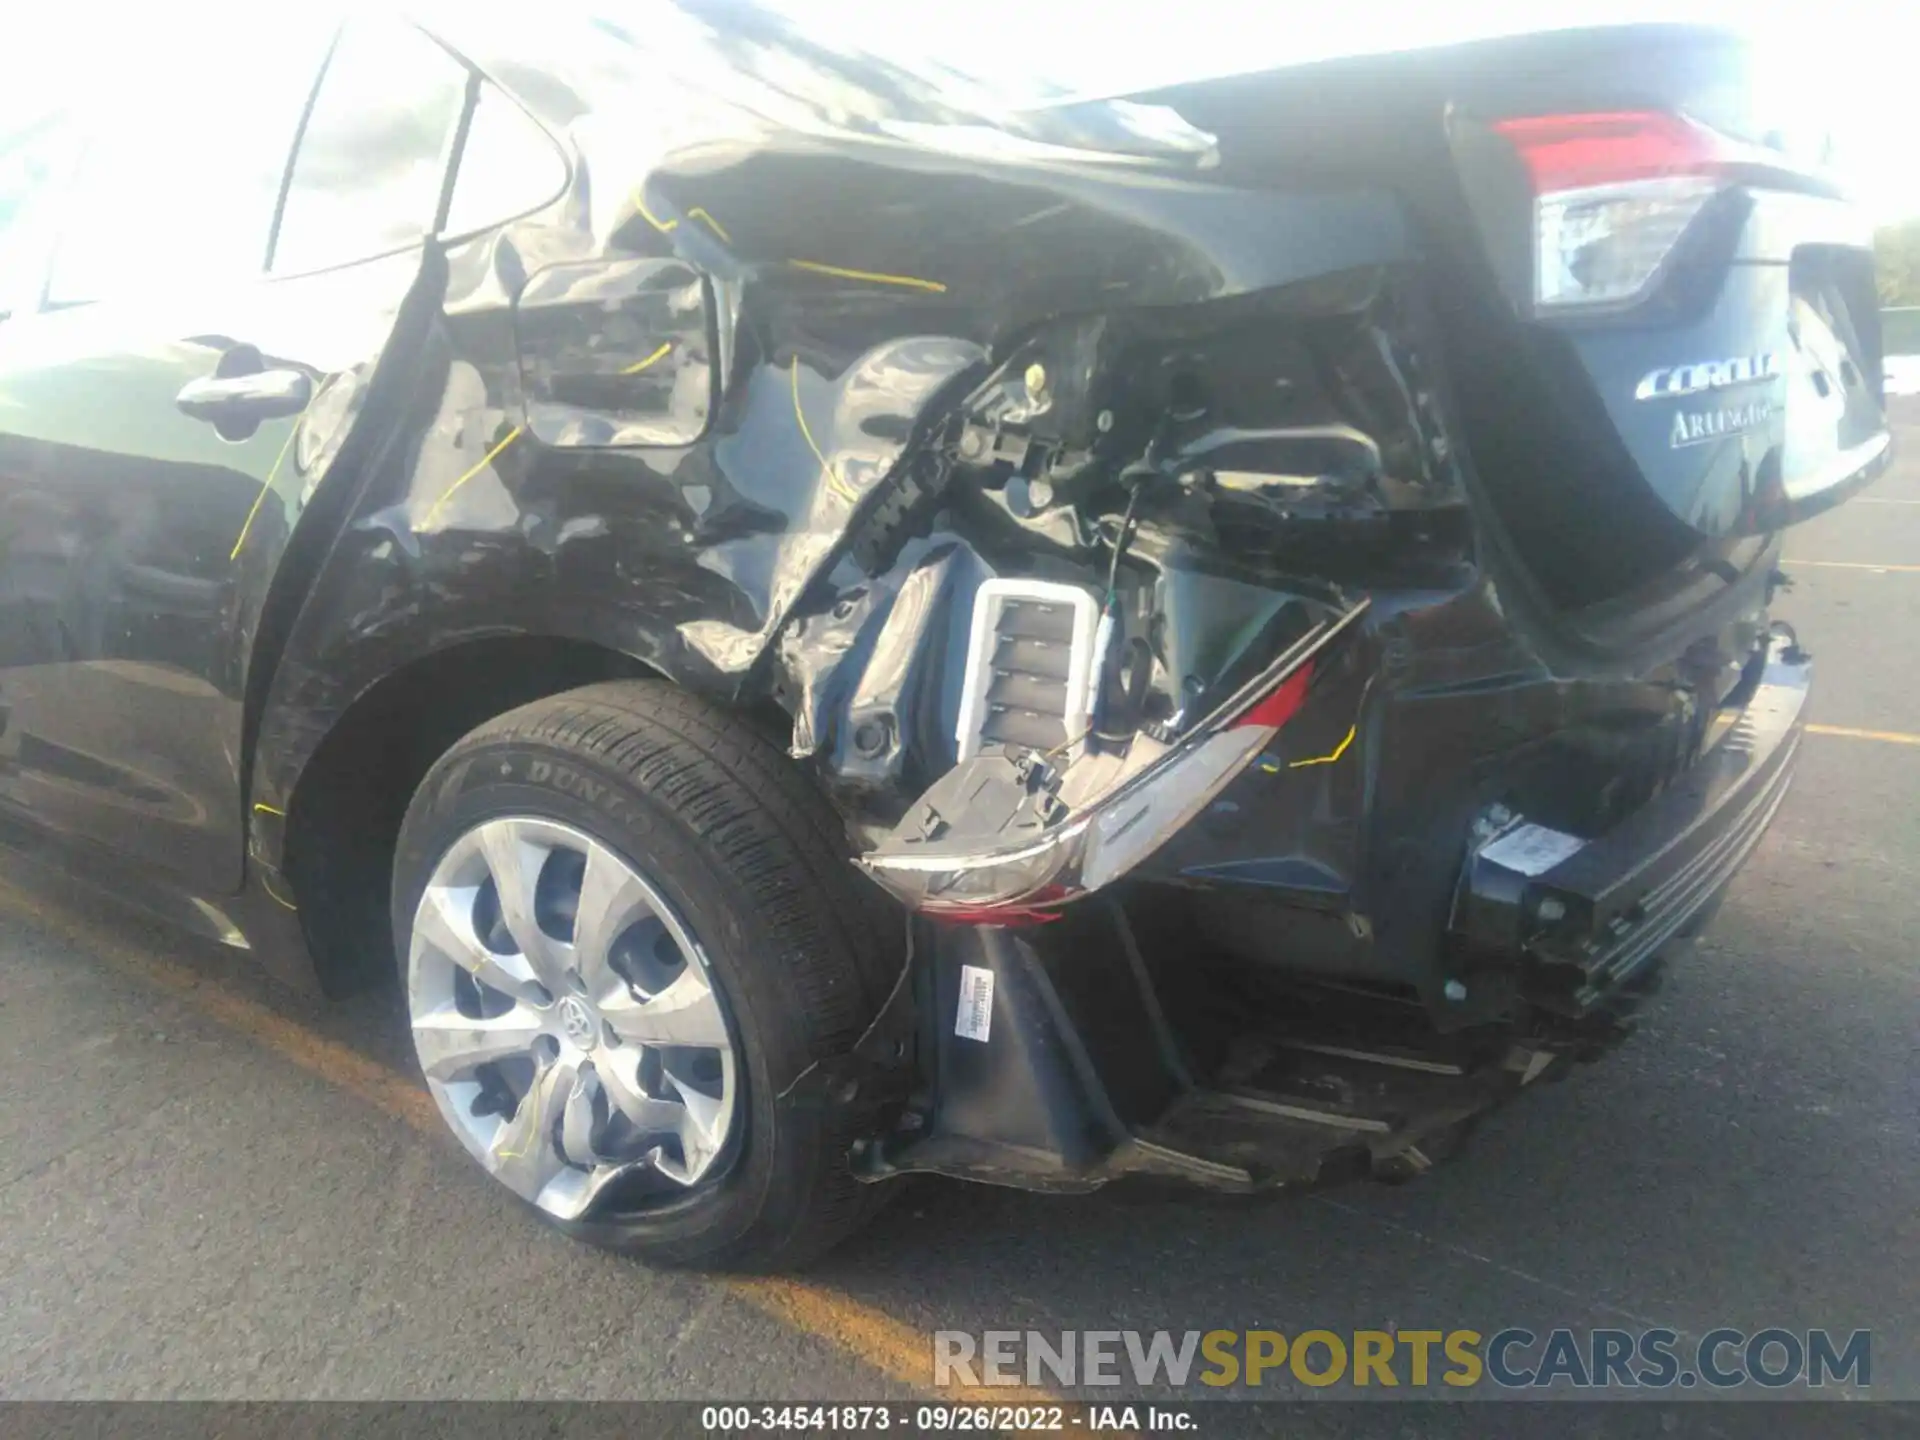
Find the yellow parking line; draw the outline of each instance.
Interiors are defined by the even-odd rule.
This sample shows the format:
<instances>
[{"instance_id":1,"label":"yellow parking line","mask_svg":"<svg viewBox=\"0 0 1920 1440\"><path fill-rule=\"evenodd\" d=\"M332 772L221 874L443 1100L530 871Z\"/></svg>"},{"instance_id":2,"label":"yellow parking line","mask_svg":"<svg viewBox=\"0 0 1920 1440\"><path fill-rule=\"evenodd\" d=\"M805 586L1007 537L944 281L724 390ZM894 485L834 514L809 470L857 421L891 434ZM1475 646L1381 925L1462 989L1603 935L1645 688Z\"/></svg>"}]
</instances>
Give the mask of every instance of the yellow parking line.
<instances>
[{"instance_id":1,"label":"yellow parking line","mask_svg":"<svg viewBox=\"0 0 1920 1440\"><path fill-rule=\"evenodd\" d=\"M931 1338L878 1310L839 1293L783 1277L735 1278L726 1283L735 1295L795 1329L822 1336L897 1381L932 1392ZM1049 1391L1020 1386L967 1387L955 1385L937 1391L941 1401L1026 1406L1063 1404L1062 1397Z\"/></svg>"},{"instance_id":2,"label":"yellow parking line","mask_svg":"<svg viewBox=\"0 0 1920 1440\"><path fill-rule=\"evenodd\" d=\"M133 978L188 1002L218 1023L395 1118L419 1129L445 1130L429 1093L398 1073L344 1045L317 1034L270 1009L182 966L156 957L52 910L9 882L0 879L0 904L69 942L76 943Z\"/></svg>"},{"instance_id":3,"label":"yellow parking line","mask_svg":"<svg viewBox=\"0 0 1920 1440\"><path fill-rule=\"evenodd\" d=\"M216 1022L404 1124L455 1148L430 1094L415 1081L341 1043L318 1034L184 966L149 953L45 905L28 892L0 878L0 905L68 942L77 944L131 978L184 1000ZM823 1287L783 1277L736 1277L718 1282L739 1299L796 1329L827 1340L896 1381L932 1393L932 1337L863 1302ZM999 1386L988 1388L949 1387L938 1392L941 1400L1018 1405L1059 1404L1062 1398L1044 1390Z\"/></svg>"},{"instance_id":4,"label":"yellow parking line","mask_svg":"<svg viewBox=\"0 0 1920 1440\"><path fill-rule=\"evenodd\" d=\"M1920 746L1920 734L1808 723L1805 728L1807 733L1821 735L1899 744Z\"/></svg>"}]
</instances>

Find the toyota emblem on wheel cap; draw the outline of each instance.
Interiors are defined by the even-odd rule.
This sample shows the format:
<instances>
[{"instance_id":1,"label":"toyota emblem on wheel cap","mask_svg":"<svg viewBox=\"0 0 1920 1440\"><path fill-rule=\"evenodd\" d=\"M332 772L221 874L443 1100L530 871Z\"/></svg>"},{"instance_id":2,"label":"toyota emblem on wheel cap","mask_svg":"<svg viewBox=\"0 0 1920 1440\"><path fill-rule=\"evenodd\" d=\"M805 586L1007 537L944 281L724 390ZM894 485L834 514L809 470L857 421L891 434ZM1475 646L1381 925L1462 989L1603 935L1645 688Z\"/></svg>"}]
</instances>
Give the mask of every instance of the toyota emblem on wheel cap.
<instances>
[{"instance_id":1,"label":"toyota emblem on wheel cap","mask_svg":"<svg viewBox=\"0 0 1920 1440\"><path fill-rule=\"evenodd\" d=\"M583 1000L570 996L562 1000L559 1009L561 1026L568 1039L583 1049L591 1049L594 1043L597 1028L592 1012Z\"/></svg>"}]
</instances>

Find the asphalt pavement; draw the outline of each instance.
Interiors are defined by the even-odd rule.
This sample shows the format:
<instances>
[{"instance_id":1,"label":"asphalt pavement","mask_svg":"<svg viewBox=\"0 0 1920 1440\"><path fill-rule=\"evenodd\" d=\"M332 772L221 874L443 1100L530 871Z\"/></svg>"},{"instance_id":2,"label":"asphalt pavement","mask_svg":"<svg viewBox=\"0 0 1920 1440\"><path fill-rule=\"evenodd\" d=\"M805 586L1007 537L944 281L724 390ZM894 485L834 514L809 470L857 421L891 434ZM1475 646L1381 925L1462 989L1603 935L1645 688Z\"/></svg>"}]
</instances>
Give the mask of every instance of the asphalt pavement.
<instances>
[{"instance_id":1,"label":"asphalt pavement","mask_svg":"<svg viewBox=\"0 0 1920 1440\"><path fill-rule=\"evenodd\" d=\"M1915 1068L1920 998L1920 426L1906 425L1901 463L1863 499L1794 533L1787 548L1797 586L1778 606L1817 658L1813 720L1795 788L1704 939L1678 958L1639 1033L1613 1056L1494 1114L1460 1158L1407 1187L1362 1186L1256 1204L1098 1196L1057 1199L948 1183L914 1183L868 1233L799 1282L732 1281L654 1270L564 1241L527 1218L444 1140L415 1080L389 995L329 1008L279 994L232 955L82 899L17 860L0 867L0 1397L907 1399L927 1392L932 1330L1534 1328L1873 1329L1872 1396L1920 1399L1920 1090Z\"/></svg>"}]
</instances>

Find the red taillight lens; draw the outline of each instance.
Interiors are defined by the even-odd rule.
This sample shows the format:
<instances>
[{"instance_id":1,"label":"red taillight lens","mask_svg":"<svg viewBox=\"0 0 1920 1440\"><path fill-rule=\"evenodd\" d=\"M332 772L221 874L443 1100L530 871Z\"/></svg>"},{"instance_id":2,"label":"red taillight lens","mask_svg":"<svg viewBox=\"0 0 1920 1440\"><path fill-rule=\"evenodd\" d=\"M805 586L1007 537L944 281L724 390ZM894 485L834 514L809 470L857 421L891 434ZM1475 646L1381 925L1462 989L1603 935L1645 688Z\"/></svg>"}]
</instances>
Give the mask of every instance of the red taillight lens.
<instances>
[{"instance_id":1,"label":"red taillight lens","mask_svg":"<svg viewBox=\"0 0 1920 1440\"><path fill-rule=\"evenodd\" d=\"M1509 118L1493 127L1515 145L1532 178L1536 194L1679 175L1711 174L1727 151L1726 143L1712 131L1675 114L1636 111Z\"/></svg>"},{"instance_id":2,"label":"red taillight lens","mask_svg":"<svg viewBox=\"0 0 1920 1440\"><path fill-rule=\"evenodd\" d=\"M1267 695L1231 723L1234 728L1256 726L1278 729L1294 716L1304 704L1313 674L1313 664L1307 663L1287 676Z\"/></svg>"},{"instance_id":3,"label":"red taillight lens","mask_svg":"<svg viewBox=\"0 0 1920 1440\"><path fill-rule=\"evenodd\" d=\"M1632 111L1508 118L1493 127L1514 145L1531 179L1534 192L1534 301L1543 310L1630 305L1645 296L1691 224L1720 187L1724 170L1740 148L1685 117L1657 112Z\"/></svg>"}]
</instances>

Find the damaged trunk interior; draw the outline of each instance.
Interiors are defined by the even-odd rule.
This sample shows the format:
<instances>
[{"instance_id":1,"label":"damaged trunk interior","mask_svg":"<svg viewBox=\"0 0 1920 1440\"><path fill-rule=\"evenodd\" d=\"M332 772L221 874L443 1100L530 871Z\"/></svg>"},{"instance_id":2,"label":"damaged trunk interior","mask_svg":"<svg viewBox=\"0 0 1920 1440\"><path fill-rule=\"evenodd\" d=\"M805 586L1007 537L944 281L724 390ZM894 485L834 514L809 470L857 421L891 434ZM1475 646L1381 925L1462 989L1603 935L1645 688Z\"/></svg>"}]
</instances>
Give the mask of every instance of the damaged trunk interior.
<instances>
[{"instance_id":1,"label":"damaged trunk interior","mask_svg":"<svg viewBox=\"0 0 1920 1440\"><path fill-rule=\"evenodd\" d=\"M795 734L862 836L868 871L918 910L983 911L1073 897L1087 862L1100 884L1118 878L1200 810L1304 704L1315 673L1331 664L1374 587L1457 587L1470 557L1462 496L1397 278L1382 269L1281 296L1057 323L1026 339L931 433L909 468L910 503L883 506L849 537L849 552L872 571L795 626L781 649L792 690L809 697Z\"/></svg>"},{"instance_id":2,"label":"damaged trunk interior","mask_svg":"<svg viewBox=\"0 0 1920 1440\"><path fill-rule=\"evenodd\" d=\"M1350 964L1373 924L1350 860L1362 802L1354 781L1369 675L1383 649L1404 660L1405 640L1377 630L1406 599L1471 593L1474 541L1417 292L1407 272L1379 266L1257 297L1056 322L1020 339L917 444L898 497L855 526L846 548L857 578L820 596L782 641L785 691L799 697L794 749L812 758L861 843L861 866L915 913L912 975L861 1047L890 1119L860 1154L868 1176L919 1169L1071 1189L1153 1174L1241 1191L1351 1177L1404 1178L1440 1157L1482 1108L1618 1033L1617 1015L1522 1031L1504 1004L1441 1033L1417 984ZM1174 836L1237 837L1250 810L1235 781L1278 792L1296 822L1228 867L1191 866L1163 849ZM935 1090L899 1089L909 1053Z\"/></svg>"}]
</instances>

